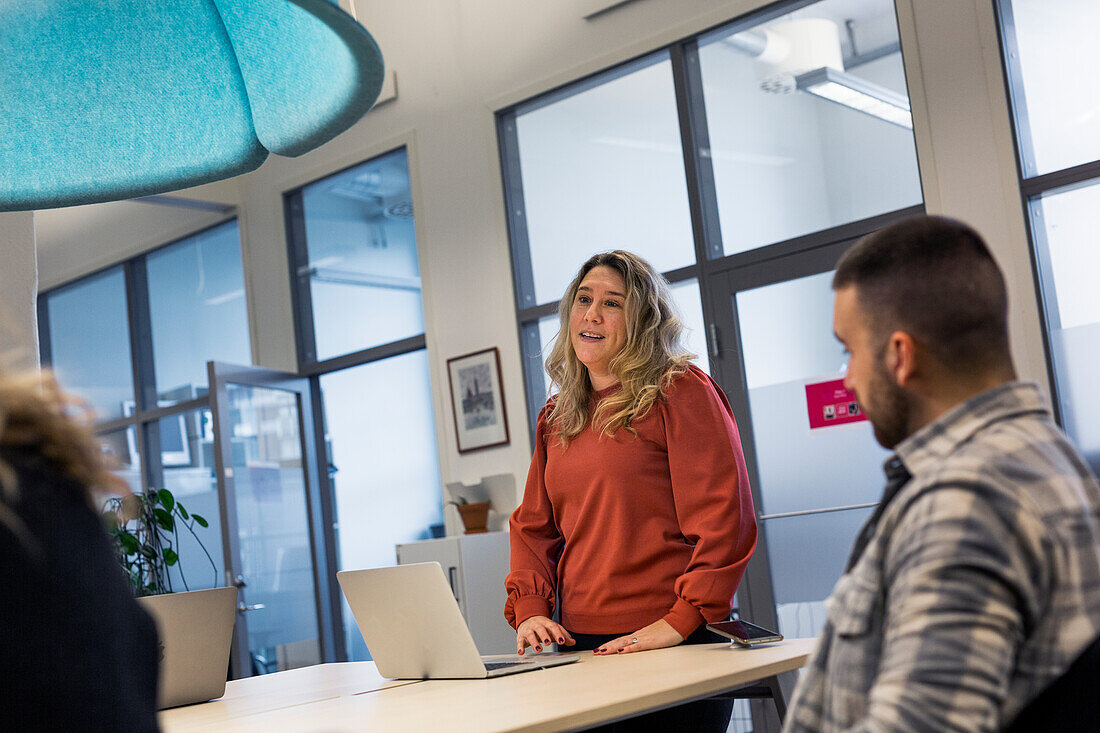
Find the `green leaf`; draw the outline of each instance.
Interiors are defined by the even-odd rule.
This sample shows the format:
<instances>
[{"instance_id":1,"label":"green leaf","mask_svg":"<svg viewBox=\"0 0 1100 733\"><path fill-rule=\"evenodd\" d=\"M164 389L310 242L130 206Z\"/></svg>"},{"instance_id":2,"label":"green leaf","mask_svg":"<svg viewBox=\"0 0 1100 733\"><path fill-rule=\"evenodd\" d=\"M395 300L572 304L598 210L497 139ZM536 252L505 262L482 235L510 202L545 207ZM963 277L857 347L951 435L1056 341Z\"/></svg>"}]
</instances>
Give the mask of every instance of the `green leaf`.
<instances>
[{"instance_id":1,"label":"green leaf","mask_svg":"<svg viewBox=\"0 0 1100 733\"><path fill-rule=\"evenodd\" d=\"M175 505L175 501L171 492L166 489L161 489L156 493L160 502L168 512L172 511Z\"/></svg>"},{"instance_id":2,"label":"green leaf","mask_svg":"<svg viewBox=\"0 0 1100 733\"><path fill-rule=\"evenodd\" d=\"M156 560L156 553L154 548L150 545L146 544L146 545L141 546L140 551L142 555L151 560Z\"/></svg>"},{"instance_id":3,"label":"green leaf","mask_svg":"<svg viewBox=\"0 0 1100 733\"><path fill-rule=\"evenodd\" d=\"M182 503L177 502L176 507L180 514L184 520L189 520L190 516L188 512Z\"/></svg>"},{"instance_id":4,"label":"green leaf","mask_svg":"<svg viewBox=\"0 0 1100 733\"><path fill-rule=\"evenodd\" d=\"M137 553L139 550L139 544L137 538L127 531L123 530L118 533L118 539L122 548L127 555Z\"/></svg>"},{"instance_id":5,"label":"green leaf","mask_svg":"<svg viewBox=\"0 0 1100 733\"><path fill-rule=\"evenodd\" d=\"M166 531L172 531L174 527L174 519L170 513L159 507L153 510L158 525Z\"/></svg>"},{"instance_id":6,"label":"green leaf","mask_svg":"<svg viewBox=\"0 0 1100 733\"><path fill-rule=\"evenodd\" d=\"M191 514L192 518L194 519L196 523L205 528L209 527L209 523L203 516L196 514Z\"/></svg>"},{"instance_id":7,"label":"green leaf","mask_svg":"<svg viewBox=\"0 0 1100 733\"><path fill-rule=\"evenodd\" d=\"M164 548L163 553L164 559L167 566L172 566L176 564L179 560L178 556L176 552L170 548Z\"/></svg>"}]
</instances>

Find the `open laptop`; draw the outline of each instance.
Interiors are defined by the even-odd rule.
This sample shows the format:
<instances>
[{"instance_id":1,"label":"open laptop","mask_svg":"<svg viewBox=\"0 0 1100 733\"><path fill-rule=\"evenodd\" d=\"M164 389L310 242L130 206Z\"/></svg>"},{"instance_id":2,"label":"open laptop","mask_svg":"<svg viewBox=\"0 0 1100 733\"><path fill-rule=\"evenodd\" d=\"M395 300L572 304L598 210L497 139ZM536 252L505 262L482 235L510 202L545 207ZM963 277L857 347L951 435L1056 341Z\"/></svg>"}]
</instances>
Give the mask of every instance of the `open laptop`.
<instances>
[{"instance_id":1,"label":"open laptop","mask_svg":"<svg viewBox=\"0 0 1100 733\"><path fill-rule=\"evenodd\" d=\"M156 621L160 650L160 659L157 706L161 709L211 700L224 695L236 608L237 588L217 588L144 597L137 599Z\"/></svg>"},{"instance_id":2,"label":"open laptop","mask_svg":"<svg viewBox=\"0 0 1100 733\"><path fill-rule=\"evenodd\" d=\"M542 654L481 657L439 562L430 562L373 569L338 572L337 577L379 673L384 677L402 679L460 679L493 677L574 662L579 658L575 655Z\"/></svg>"}]
</instances>

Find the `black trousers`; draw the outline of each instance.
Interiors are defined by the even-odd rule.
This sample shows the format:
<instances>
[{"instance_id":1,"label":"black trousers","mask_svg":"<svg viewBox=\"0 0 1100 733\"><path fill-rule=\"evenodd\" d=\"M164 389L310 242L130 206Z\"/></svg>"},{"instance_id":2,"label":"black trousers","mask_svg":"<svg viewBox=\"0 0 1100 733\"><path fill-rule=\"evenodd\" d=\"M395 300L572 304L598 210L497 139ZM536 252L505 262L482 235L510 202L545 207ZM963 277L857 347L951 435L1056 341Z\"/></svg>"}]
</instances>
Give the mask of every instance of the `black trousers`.
<instances>
[{"instance_id":1,"label":"black trousers","mask_svg":"<svg viewBox=\"0 0 1100 733\"><path fill-rule=\"evenodd\" d=\"M701 700L643 715L591 729L600 733L639 733L643 732L724 733L728 730L734 699L722 700ZM614 639L632 633L628 631L622 634L592 635L572 633L577 645L571 647L561 646L561 651L592 650ZM681 643L687 644L728 643L728 639L707 630L704 624Z\"/></svg>"}]
</instances>

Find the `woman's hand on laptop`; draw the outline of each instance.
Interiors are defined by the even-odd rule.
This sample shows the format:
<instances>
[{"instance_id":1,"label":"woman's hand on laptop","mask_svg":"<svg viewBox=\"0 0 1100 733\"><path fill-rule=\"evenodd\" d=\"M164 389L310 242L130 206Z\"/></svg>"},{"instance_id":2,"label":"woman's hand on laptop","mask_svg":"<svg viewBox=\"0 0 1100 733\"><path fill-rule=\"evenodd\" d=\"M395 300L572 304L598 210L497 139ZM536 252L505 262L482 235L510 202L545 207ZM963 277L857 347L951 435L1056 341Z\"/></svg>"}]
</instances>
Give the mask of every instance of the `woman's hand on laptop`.
<instances>
[{"instance_id":1,"label":"woman's hand on laptop","mask_svg":"<svg viewBox=\"0 0 1100 733\"><path fill-rule=\"evenodd\" d=\"M595 649L593 653L597 655L608 655L618 653L628 653L663 648L678 645L683 641L683 637L663 619L659 620L629 635L617 638Z\"/></svg>"},{"instance_id":2,"label":"woman's hand on laptop","mask_svg":"<svg viewBox=\"0 0 1100 733\"><path fill-rule=\"evenodd\" d=\"M575 641L564 627L545 616L533 616L523 621L517 629L517 637L516 642L517 654L524 654L526 647L530 646L537 653L542 651L544 646L555 642L561 645L574 645Z\"/></svg>"}]
</instances>

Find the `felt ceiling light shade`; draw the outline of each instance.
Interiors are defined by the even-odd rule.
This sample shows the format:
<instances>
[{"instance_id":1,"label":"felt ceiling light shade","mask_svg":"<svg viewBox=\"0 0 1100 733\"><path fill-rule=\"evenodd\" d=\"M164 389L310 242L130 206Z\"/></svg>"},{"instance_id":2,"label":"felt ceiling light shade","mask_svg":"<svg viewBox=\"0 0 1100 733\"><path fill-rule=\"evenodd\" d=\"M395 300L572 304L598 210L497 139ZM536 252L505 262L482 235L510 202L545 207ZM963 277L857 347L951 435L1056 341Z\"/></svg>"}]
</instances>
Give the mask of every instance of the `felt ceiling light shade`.
<instances>
[{"instance_id":1,"label":"felt ceiling light shade","mask_svg":"<svg viewBox=\"0 0 1100 733\"><path fill-rule=\"evenodd\" d=\"M0 0L0 211L39 209L132 198L210 182L254 170L272 153L298 156L330 140L360 119L376 101L383 81L383 59L375 41L357 22L328 0Z\"/></svg>"}]
</instances>

